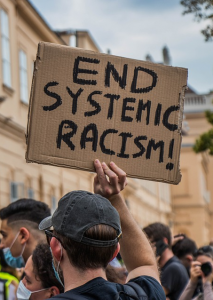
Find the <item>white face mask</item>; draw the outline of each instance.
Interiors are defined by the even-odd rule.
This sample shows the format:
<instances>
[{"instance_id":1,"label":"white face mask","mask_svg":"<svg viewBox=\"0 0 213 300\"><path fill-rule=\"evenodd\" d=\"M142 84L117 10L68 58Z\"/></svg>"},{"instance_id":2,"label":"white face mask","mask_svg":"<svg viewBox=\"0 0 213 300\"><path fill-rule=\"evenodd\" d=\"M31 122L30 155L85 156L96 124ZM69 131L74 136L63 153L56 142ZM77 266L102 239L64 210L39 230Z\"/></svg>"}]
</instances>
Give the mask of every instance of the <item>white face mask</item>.
<instances>
[{"instance_id":1,"label":"white face mask","mask_svg":"<svg viewBox=\"0 0 213 300\"><path fill-rule=\"evenodd\" d=\"M22 281L20 281L17 291L17 299L20 300L26 300L30 299L31 295L31 294L39 292L45 290L49 289L47 288L42 289L35 291L31 291L26 288Z\"/></svg>"}]
</instances>

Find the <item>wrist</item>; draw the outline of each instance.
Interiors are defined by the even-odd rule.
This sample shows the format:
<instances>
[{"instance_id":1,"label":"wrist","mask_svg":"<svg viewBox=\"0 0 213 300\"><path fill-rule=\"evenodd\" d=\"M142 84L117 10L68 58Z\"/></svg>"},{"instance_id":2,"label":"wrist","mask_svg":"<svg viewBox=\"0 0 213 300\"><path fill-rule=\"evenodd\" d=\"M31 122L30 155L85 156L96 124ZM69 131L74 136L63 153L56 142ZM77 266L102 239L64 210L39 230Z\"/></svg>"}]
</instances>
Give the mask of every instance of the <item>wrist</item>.
<instances>
[{"instance_id":1,"label":"wrist","mask_svg":"<svg viewBox=\"0 0 213 300\"><path fill-rule=\"evenodd\" d=\"M205 285L211 284L211 278L205 277L203 277L202 281L204 286Z\"/></svg>"},{"instance_id":2,"label":"wrist","mask_svg":"<svg viewBox=\"0 0 213 300\"><path fill-rule=\"evenodd\" d=\"M198 280L198 278L196 277L192 277L194 278L190 278L191 283L195 285L197 284Z\"/></svg>"},{"instance_id":3,"label":"wrist","mask_svg":"<svg viewBox=\"0 0 213 300\"><path fill-rule=\"evenodd\" d=\"M108 196L105 197L112 203L118 203L116 202L120 201L118 202L123 201L123 198L119 192L118 194L114 194L110 196L106 197Z\"/></svg>"}]
</instances>

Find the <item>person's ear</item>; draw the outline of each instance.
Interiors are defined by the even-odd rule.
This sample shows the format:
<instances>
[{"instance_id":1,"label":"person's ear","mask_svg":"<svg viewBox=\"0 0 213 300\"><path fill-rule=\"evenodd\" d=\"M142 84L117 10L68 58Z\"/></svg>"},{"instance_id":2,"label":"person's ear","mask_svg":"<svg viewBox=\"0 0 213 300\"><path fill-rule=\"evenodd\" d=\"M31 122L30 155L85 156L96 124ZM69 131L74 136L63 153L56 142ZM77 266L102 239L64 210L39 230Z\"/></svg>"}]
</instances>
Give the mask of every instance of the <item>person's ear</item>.
<instances>
[{"instance_id":1,"label":"person's ear","mask_svg":"<svg viewBox=\"0 0 213 300\"><path fill-rule=\"evenodd\" d=\"M51 240L50 245L52 252L52 253L54 257L57 261L60 261L62 257L62 247L59 241L54 237L52 237Z\"/></svg>"},{"instance_id":2,"label":"person's ear","mask_svg":"<svg viewBox=\"0 0 213 300\"><path fill-rule=\"evenodd\" d=\"M188 261L189 262L191 263L193 260L193 256L191 254L187 254L185 257Z\"/></svg>"},{"instance_id":3,"label":"person's ear","mask_svg":"<svg viewBox=\"0 0 213 300\"><path fill-rule=\"evenodd\" d=\"M28 229L24 227L21 227L20 230L20 242L21 244L25 244L29 239L30 237L30 233Z\"/></svg>"},{"instance_id":4,"label":"person's ear","mask_svg":"<svg viewBox=\"0 0 213 300\"><path fill-rule=\"evenodd\" d=\"M59 289L55 286L53 286L48 290L50 293L50 297L49 295L50 298L59 294L60 294L60 293Z\"/></svg>"},{"instance_id":5,"label":"person's ear","mask_svg":"<svg viewBox=\"0 0 213 300\"><path fill-rule=\"evenodd\" d=\"M164 236L163 241L164 243L168 245L168 239L165 237Z\"/></svg>"},{"instance_id":6,"label":"person's ear","mask_svg":"<svg viewBox=\"0 0 213 300\"><path fill-rule=\"evenodd\" d=\"M120 245L118 242L117 247L113 255L113 256L110 261L111 261L116 257L120 250Z\"/></svg>"}]
</instances>

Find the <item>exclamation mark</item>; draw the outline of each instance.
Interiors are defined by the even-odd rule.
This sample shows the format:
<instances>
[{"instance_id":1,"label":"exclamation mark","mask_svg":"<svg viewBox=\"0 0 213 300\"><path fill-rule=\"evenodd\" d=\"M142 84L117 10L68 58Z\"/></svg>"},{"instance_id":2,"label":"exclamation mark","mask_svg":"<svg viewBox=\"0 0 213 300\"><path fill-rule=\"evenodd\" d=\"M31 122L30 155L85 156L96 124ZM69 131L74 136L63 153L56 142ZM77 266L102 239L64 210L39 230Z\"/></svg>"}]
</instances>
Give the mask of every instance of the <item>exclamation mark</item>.
<instances>
[{"instance_id":1,"label":"exclamation mark","mask_svg":"<svg viewBox=\"0 0 213 300\"><path fill-rule=\"evenodd\" d=\"M173 155L174 141L174 139L173 139L170 141L169 152L168 158L171 158L172 160ZM167 169L171 171L173 169L174 165L173 163L167 163L166 168Z\"/></svg>"}]
</instances>

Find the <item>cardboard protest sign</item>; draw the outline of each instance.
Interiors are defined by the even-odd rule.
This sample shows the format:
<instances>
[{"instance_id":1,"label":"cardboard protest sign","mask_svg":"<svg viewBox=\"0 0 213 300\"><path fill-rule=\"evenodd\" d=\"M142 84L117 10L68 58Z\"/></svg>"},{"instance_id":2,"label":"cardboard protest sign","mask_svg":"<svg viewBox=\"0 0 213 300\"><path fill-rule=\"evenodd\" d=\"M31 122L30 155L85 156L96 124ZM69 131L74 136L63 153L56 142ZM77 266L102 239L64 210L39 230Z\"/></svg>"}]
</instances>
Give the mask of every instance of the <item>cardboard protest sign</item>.
<instances>
[{"instance_id":1,"label":"cardboard protest sign","mask_svg":"<svg viewBox=\"0 0 213 300\"><path fill-rule=\"evenodd\" d=\"M29 114L27 134L27 146L26 161L93 171L93 161L97 158L107 163L113 161L120 167L125 170L128 176L133 177L177 184L181 178L179 167L179 160L181 144L181 133L184 93L187 82L187 69L167 66L88 51L81 49L41 42L38 46L37 58L35 64L29 109Z\"/></svg>"}]
</instances>

